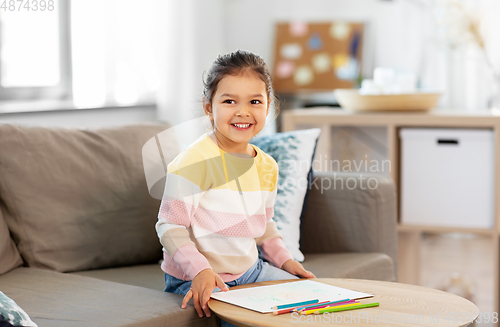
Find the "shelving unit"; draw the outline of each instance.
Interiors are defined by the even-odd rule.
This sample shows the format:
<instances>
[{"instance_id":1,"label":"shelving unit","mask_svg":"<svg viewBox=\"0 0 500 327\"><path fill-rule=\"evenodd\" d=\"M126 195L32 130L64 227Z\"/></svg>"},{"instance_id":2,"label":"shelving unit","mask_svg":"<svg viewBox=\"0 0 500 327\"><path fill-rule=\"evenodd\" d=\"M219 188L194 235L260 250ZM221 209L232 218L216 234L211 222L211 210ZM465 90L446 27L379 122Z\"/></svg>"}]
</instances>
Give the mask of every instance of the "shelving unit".
<instances>
[{"instance_id":1,"label":"shelving unit","mask_svg":"<svg viewBox=\"0 0 500 327\"><path fill-rule=\"evenodd\" d=\"M351 126L360 127L381 127L386 129L387 133L388 158L391 163L390 177L394 180L398 194L400 190L400 154L399 129L407 127L430 128L481 128L493 130L495 137L494 162L494 199L500 199L500 116L489 113L448 112L442 111L420 112L351 112L337 109L325 108L317 108L313 109L299 109L285 110L281 115L281 121L282 131L288 131L316 127L321 128L321 135L317 145L316 158L327 158L331 150L331 128ZM418 284L420 267L419 256L420 243L423 233L459 233L480 235L484 237L492 238L494 246L492 260L494 264L494 311L499 313L500 284L500 201L494 201L494 227L489 229L408 225L399 223L398 228L399 237L398 252L398 281L403 283ZM329 167L326 163L320 167Z\"/></svg>"}]
</instances>

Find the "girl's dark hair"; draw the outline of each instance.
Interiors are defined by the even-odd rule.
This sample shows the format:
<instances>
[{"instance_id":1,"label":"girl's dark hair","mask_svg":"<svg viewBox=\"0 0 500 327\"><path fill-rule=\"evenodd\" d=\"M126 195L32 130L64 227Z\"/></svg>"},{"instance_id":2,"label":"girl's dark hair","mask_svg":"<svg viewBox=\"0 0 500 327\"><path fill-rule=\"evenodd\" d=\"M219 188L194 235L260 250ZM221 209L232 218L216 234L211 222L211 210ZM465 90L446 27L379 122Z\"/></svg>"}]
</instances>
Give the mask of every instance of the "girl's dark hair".
<instances>
[{"instance_id":1,"label":"girl's dark hair","mask_svg":"<svg viewBox=\"0 0 500 327\"><path fill-rule=\"evenodd\" d=\"M217 89L218 83L227 75L237 76L246 71L252 71L258 75L261 80L265 83L267 96L269 102L274 101L275 117L277 117L279 110L279 104L278 100L274 94L271 77L268 66L260 56L245 50L236 50L236 51L223 55L219 55L210 68L203 81L203 103L205 104L212 103L212 101Z\"/></svg>"}]
</instances>

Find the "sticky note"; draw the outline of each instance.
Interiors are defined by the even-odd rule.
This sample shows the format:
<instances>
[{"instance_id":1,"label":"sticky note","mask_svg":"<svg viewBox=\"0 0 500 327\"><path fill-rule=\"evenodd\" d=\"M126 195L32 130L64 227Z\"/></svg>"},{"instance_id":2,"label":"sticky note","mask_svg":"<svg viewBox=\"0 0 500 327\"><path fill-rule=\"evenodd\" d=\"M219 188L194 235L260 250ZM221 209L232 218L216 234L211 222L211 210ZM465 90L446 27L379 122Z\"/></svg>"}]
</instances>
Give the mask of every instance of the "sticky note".
<instances>
[{"instance_id":1,"label":"sticky note","mask_svg":"<svg viewBox=\"0 0 500 327\"><path fill-rule=\"evenodd\" d=\"M308 42L308 46L310 50L319 50L322 48L323 44L323 43L319 34L317 33L312 33L312 34Z\"/></svg>"},{"instance_id":2,"label":"sticky note","mask_svg":"<svg viewBox=\"0 0 500 327\"><path fill-rule=\"evenodd\" d=\"M295 69L295 65L293 62L289 61L279 61L276 66L276 77L282 79L290 78L292 76Z\"/></svg>"},{"instance_id":3,"label":"sticky note","mask_svg":"<svg viewBox=\"0 0 500 327\"><path fill-rule=\"evenodd\" d=\"M305 65L297 68L295 71L293 79L294 83L298 85L298 86L302 86L306 85L311 84L314 78L314 74L312 70L309 66Z\"/></svg>"},{"instance_id":4,"label":"sticky note","mask_svg":"<svg viewBox=\"0 0 500 327\"><path fill-rule=\"evenodd\" d=\"M351 26L346 23L340 22L336 22L338 23L332 23L330 27L330 34L332 38L339 40L343 40L347 39L350 34L351 30Z\"/></svg>"},{"instance_id":5,"label":"sticky note","mask_svg":"<svg viewBox=\"0 0 500 327\"><path fill-rule=\"evenodd\" d=\"M343 53L341 53L334 55L332 58L332 62L333 66L335 69L339 69L340 67L345 66L349 59L349 57L347 54Z\"/></svg>"},{"instance_id":6,"label":"sticky note","mask_svg":"<svg viewBox=\"0 0 500 327\"><path fill-rule=\"evenodd\" d=\"M283 44L280 49L280 56L286 59L297 59L301 57L303 51L302 46L298 43L290 43L286 44Z\"/></svg>"},{"instance_id":7,"label":"sticky note","mask_svg":"<svg viewBox=\"0 0 500 327\"><path fill-rule=\"evenodd\" d=\"M312 65L314 69L317 73L325 73L331 70L331 64L330 55L327 53L321 53L314 55L312 58Z\"/></svg>"},{"instance_id":8,"label":"sticky note","mask_svg":"<svg viewBox=\"0 0 500 327\"><path fill-rule=\"evenodd\" d=\"M296 21L295 22L291 22L289 25L289 31L290 35L296 37L300 37L305 36L308 32L308 25L306 22Z\"/></svg>"}]
</instances>

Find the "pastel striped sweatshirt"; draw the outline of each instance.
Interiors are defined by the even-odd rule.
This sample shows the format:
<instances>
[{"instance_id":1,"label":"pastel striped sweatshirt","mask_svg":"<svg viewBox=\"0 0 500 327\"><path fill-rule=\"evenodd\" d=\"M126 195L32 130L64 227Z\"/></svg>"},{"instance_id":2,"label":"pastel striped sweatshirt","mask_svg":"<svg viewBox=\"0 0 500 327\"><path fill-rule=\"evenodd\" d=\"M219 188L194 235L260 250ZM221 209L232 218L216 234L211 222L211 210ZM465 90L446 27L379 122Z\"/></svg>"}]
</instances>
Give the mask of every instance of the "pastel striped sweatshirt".
<instances>
[{"instance_id":1,"label":"pastel striped sweatshirt","mask_svg":"<svg viewBox=\"0 0 500 327\"><path fill-rule=\"evenodd\" d=\"M200 271L210 268L228 282L238 278L255 263L258 257L257 245L261 248L264 257L280 268L284 262L293 258L286 248L272 218L274 214L273 208L277 190L278 166L275 160L256 146L252 145L257 154L255 158L242 158L223 151L206 133L178 155L167 167L167 179L158 217L156 228L164 252L163 271L181 280L192 280Z\"/></svg>"}]
</instances>

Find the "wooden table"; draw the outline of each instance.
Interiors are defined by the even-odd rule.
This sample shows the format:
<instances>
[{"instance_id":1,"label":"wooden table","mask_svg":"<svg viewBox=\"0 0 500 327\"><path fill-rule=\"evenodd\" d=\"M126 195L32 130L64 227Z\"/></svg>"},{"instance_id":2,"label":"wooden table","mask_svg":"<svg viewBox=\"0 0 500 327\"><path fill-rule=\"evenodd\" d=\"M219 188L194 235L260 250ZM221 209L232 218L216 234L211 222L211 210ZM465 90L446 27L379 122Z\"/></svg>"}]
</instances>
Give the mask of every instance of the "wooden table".
<instances>
[{"instance_id":1,"label":"wooden table","mask_svg":"<svg viewBox=\"0 0 500 327\"><path fill-rule=\"evenodd\" d=\"M348 279L319 278L312 280L340 287L374 295L374 297L360 300L362 303L379 302L381 306L321 315L309 315L303 316L296 313L275 316L271 313L264 314L212 299L208 302L209 308L222 319L239 326L292 326L296 324L305 326L313 325L318 326L335 324L337 326L402 326L406 327L417 326L466 326L479 316L479 309L471 302L459 296L437 290L414 285L379 281ZM283 281L270 281L238 286L231 289L270 285L288 282L293 282L293 279Z\"/></svg>"}]
</instances>

